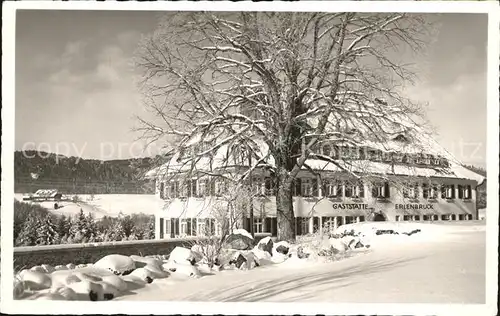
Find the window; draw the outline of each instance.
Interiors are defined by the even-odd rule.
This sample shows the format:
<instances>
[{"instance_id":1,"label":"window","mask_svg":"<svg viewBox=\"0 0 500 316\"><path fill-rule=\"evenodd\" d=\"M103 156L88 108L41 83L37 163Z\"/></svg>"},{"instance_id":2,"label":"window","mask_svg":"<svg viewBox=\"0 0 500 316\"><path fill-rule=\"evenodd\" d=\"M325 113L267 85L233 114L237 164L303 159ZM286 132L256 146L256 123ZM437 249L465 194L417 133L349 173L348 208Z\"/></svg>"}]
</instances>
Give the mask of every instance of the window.
<instances>
[{"instance_id":1,"label":"window","mask_svg":"<svg viewBox=\"0 0 500 316\"><path fill-rule=\"evenodd\" d=\"M464 214L459 214L458 219L461 221L465 219L465 218Z\"/></svg>"},{"instance_id":2,"label":"window","mask_svg":"<svg viewBox=\"0 0 500 316\"><path fill-rule=\"evenodd\" d=\"M395 221L400 221L400 217L401 216L397 215L396 214Z\"/></svg>"},{"instance_id":3,"label":"window","mask_svg":"<svg viewBox=\"0 0 500 316\"><path fill-rule=\"evenodd\" d=\"M323 144L322 150L322 154L326 156L331 156L332 152L332 148L331 145L327 144L325 144L324 146Z\"/></svg>"},{"instance_id":4,"label":"window","mask_svg":"<svg viewBox=\"0 0 500 316\"><path fill-rule=\"evenodd\" d=\"M423 190L423 198L428 199L437 199L438 194L438 190L437 185L433 184L430 185L426 183L425 182L422 186Z\"/></svg>"},{"instance_id":5,"label":"window","mask_svg":"<svg viewBox=\"0 0 500 316\"><path fill-rule=\"evenodd\" d=\"M309 179L305 178L307 179L302 179L301 184L301 196L307 197L316 196L318 195L317 180L318 179L312 178L314 179Z\"/></svg>"},{"instance_id":6,"label":"window","mask_svg":"<svg viewBox=\"0 0 500 316\"><path fill-rule=\"evenodd\" d=\"M430 220L430 216L428 215L423 215L423 220L426 221Z\"/></svg>"},{"instance_id":7,"label":"window","mask_svg":"<svg viewBox=\"0 0 500 316\"><path fill-rule=\"evenodd\" d=\"M471 185L458 185L458 198L466 200L471 199L472 191Z\"/></svg>"},{"instance_id":8,"label":"window","mask_svg":"<svg viewBox=\"0 0 500 316\"><path fill-rule=\"evenodd\" d=\"M360 216L359 219L360 222L364 222L365 220L365 216Z\"/></svg>"},{"instance_id":9,"label":"window","mask_svg":"<svg viewBox=\"0 0 500 316\"><path fill-rule=\"evenodd\" d=\"M414 218L415 221L420 221L420 216L419 215L415 215Z\"/></svg>"},{"instance_id":10,"label":"window","mask_svg":"<svg viewBox=\"0 0 500 316\"><path fill-rule=\"evenodd\" d=\"M456 220L456 215L455 214L451 214L451 220Z\"/></svg>"},{"instance_id":11,"label":"window","mask_svg":"<svg viewBox=\"0 0 500 316\"><path fill-rule=\"evenodd\" d=\"M449 218L450 218L448 214L442 214L441 216L441 220L449 220Z\"/></svg>"},{"instance_id":12,"label":"window","mask_svg":"<svg viewBox=\"0 0 500 316\"><path fill-rule=\"evenodd\" d=\"M189 190L188 189L190 185L189 181L187 181L180 184L180 186L178 196L179 197L183 198L188 197Z\"/></svg>"},{"instance_id":13,"label":"window","mask_svg":"<svg viewBox=\"0 0 500 316\"><path fill-rule=\"evenodd\" d=\"M225 180L221 179L217 179L214 184L215 186L215 195L217 196L221 196L227 192L227 183Z\"/></svg>"},{"instance_id":14,"label":"window","mask_svg":"<svg viewBox=\"0 0 500 316\"><path fill-rule=\"evenodd\" d=\"M262 178L258 177L252 177L252 193L255 195L262 195Z\"/></svg>"},{"instance_id":15,"label":"window","mask_svg":"<svg viewBox=\"0 0 500 316\"><path fill-rule=\"evenodd\" d=\"M356 221L354 216L345 216L345 224L349 224L357 222Z\"/></svg>"},{"instance_id":16,"label":"window","mask_svg":"<svg viewBox=\"0 0 500 316\"><path fill-rule=\"evenodd\" d=\"M324 181L323 190L324 190L323 195L323 196L330 197L342 197L342 185L340 181L330 179Z\"/></svg>"},{"instance_id":17,"label":"window","mask_svg":"<svg viewBox=\"0 0 500 316\"><path fill-rule=\"evenodd\" d=\"M195 180L188 180L186 186L187 192L187 196L189 197L193 197L197 196L197 181Z\"/></svg>"},{"instance_id":18,"label":"window","mask_svg":"<svg viewBox=\"0 0 500 316\"><path fill-rule=\"evenodd\" d=\"M197 224L196 231L196 235L199 236L205 236L207 232L206 229L207 229L206 224L207 224L206 221L198 221Z\"/></svg>"},{"instance_id":19,"label":"window","mask_svg":"<svg viewBox=\"0 0 500 316\"><path fill-rule=\"evenodd\" d=\"M393 159L394 161L399 163L403 162L403 157L405 156L401 153L393 153Z\"/></svg>"},{"instance_id":20,"label":"window","mask_svg":"<svg viewBox=\"0 0 500 316\"><path fill-rule=\"evenodd\" d=\"M271 178L265 178L265 194L266 196L270 196L275 195L273 182Z\"/></svg>"},{"instance_id":21,"label":"window","mask_svg":"<svg viewBox=\"0 0 500 316\"><path fill-rule=\"evenodd\" d=\"M210 183L209 179L201 179L198 181L199 185L198 196L201 197L205 196L209 196L211 195L210 188Z\"/></svg>"},{"instance_id":22,"label":"window","mask_svg":"<svg viewBox=\"0 0 500 316\"><path fill-rule=\"evenodd\" d=\"M300 236L301 235L305 235L309 233L309 218L305 217L297 217L296 220L296 234Z\"/></svg>"},{"instance_id":23,"label":"window","mask_svg":"<svg viewBox=\"0 0 500 316\"><path fill-rule=\"evenodd\" d=\"M386 162L391 162L392 160L392 153L386 152L382 152L382 160Z\"/></svg>"},{"instance_id":24,"label":"window","mask_svg":"<svg viewBox=\"0 0 500 316\"><path fill-rule=\"evenodd\" d=\"M333 231L335 228L335 218L333 217L322 217L322 225L324 230L329 231Z\"/></svg>"},{"instance_id":25,"label":"window","mask_svg":"<svg viewBox=\"0 0 500 316\"><path fill-rule=\"evenodd\" d=\"M437 215L433 215L433 220L439 220L439 216Z\"/></svg>"},{"instance_id":26,"label":"window","mask_svg":"<svg viewBox=\"0 0 500 316\"><path fill-rule=\"evenodd\" d=\"M253 223L254 233L262 233L263 231L263 219L261 218L255 218L254 216Z\"/></svg>"},{"instance_id":27,"label":"window","mask_svg":"<svg viewBox=\"0 0 500 316\"><path fill-rule=\"evenodd\" d=\"M374 184L372 188L372 196L376 198L386 198L390 197L390 190L389 185L386 181L385 183L382 183Z\"/></svg>"},{"instance_id":28,"label":"window","mask_svg":"<svg viewBox=\"0 0 500 316\"><path fill-rule=\"evenodd\" d=\"M381 151L377 150L368 150L368 154L369 160L380 161L381 159Z\"/></svg>"},{"instance_id":29,"label":"window","mask_svg":"<svg viewBox=\"0 0 500 316\"><path fill-rule=\"evenodd\" d=\"M404 221L409 221L411 219L410 215L404 215L403 218Z\"/></svg>"},{"instance_id":30,"label":"window","mask_svg":"<svg viewBox=\"0 0 500 316\"><path fill-rule=\"evenodd\" d=\"M441 188L441 198L444 199L454 199L455 197L455 186L453 185L443 185Z\"/></svg>"},{"instance_id":31,"label":"window","mask_svg":"<svg viewBox=\"0 0 500 316\"><path fill-rule=\"evenodd\" d=\"M354 191L354 185L352 183L346 182L344 188L344 193L345 197L353 197Z\"/></svg>"},{"instance_id":32,"label":"window","mask_svg":"<svg viewBox=\"0 0 500 316\"><path fill-rule=\"evenodd\" d=\"M186 236L188 233L188 226L187 219L181 219L180 226L180 236Z\"/></svg>"},{"instance_id":33,"label":"window","mask_svg":"<svg viewBox=\"0 0 500 316\"><path fill-rule=\"evenodd\" d=\"M174 181L170 182L170 196L171 198L175 198L179 197L179 182L177 181Z\"/></svg>"},{"instance_id":34,"label":"window","mask_svg":"<svg viewBox=\"0 0 500 316\"><path fill-rule=\"evenodd\" d=\"M414 162L414 161L413 157L409 154L404 154L402 158L402 163L410 164Z\"/></svg>"},{"instance_id":35,"label":"window","mask_svg":"<svg viewBox=\"0 0 500 316\"><path fill-rule=\"evenodd\" d=\"M404 184L403 191L403 197L406 198L415 199L419 197L419 195L418 184Z\"/></svg>"}]
</instances>

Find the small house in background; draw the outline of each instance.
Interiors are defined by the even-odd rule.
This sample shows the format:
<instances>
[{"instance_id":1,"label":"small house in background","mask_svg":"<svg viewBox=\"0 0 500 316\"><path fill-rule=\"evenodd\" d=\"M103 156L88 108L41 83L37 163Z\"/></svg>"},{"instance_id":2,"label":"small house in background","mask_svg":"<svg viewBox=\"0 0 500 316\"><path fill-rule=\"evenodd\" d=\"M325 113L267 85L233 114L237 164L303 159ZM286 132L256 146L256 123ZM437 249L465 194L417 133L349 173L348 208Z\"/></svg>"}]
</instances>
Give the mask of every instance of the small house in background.
<instances>
[{"instance_id":1,"label":"small house in background","mask_svg":"<svg viewBox=\"0 0 500 316\"><path fill-rule=\"evenodd\" d=\"M62 193L61 193L56 189L42 189L38 190L32 195L28 197L28 200L43 201L47 201L51 200L56 201L60 201L62 198ZM24 199L26 200L26 196Z\"/></svg>"}]
</instances>

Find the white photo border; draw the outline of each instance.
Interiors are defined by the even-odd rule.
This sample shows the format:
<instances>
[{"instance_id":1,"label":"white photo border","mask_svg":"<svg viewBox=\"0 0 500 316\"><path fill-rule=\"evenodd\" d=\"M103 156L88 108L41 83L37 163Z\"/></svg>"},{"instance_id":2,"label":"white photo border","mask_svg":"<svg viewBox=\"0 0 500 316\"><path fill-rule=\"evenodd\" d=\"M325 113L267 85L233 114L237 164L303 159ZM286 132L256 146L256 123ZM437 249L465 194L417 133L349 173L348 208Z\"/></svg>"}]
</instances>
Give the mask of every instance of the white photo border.
<instances>
[{"instance_id":1,"label":"white photo border","mask_svg":"<svg viewBox=\"0 0 500 316\"><path fill-rule=\"evenodd\" d=\"M341 315L360 314L380 314L487 315L495 315L497 303L498 255L498 204L498 179L499 93L499 18L500 14L497 2L455 1L336 1L271 2L267 3L239 2L116 2L72 1L66 2L48 1L3 2L2 52L2 148L1 163L2 167L1 196L2 201L1 224L2 231L1 246L1 311L10 314L199 314L207 315L214 314L254 314L258 315L277 314L285 315L300 314L337 314ZM119 301L95 302L37 301L14 301L12 293L13 275L13 182L13 171L15 99L15 23L16 11L22 9L59 10L124 10L141 11L146 10L165 11L304 11L398 12L443 13L488 13L487 134L487 172L490 179L487 186L489 212L487 221L486 270L486 304L478 305L444 304L359 304L307 303L217 303L175 302L141 302Z\"/></svg>"}]
</instances>

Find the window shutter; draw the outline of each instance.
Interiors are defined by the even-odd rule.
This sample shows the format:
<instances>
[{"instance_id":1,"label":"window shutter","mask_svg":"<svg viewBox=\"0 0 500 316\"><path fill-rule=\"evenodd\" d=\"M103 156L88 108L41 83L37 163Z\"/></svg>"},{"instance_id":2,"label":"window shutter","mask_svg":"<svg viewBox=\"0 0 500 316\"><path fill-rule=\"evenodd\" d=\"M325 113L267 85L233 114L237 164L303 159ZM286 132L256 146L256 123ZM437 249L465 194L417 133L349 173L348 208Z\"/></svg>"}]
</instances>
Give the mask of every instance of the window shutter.
<instances>
[{"instance_id":1,"label":"window shutter","mask_svg":"<svg viewBox=\"0 0 500 316\"><path fill-rule=\"evenodd\" d=\"M302 217L297 217L295 221L296 231L296 235L298 236L302 235L302 227L301 223L302 221Z\"/></svg>"},{"instance_id":2,"label":"window shutter","mask_svg":"<svg viewBox=\"0 0 500 316\"><path fill-rule=\"evenodd\" d=\"M159 191L161 200L162 199L166 198L165 197L164 186L164 182L160 182Z\"/></svg>"},{"instance_id":3,"label":"window shutter","mask_svg":"<svg viewBox=\"0 0 500 316\"><path fill-rule=\"evenodd\" d=\"M319 230L319 217L313 217L313 232L318 232Z\"/></svg>"},{"instance_id":4,"label":"window shutter","mask_svg":"<svg viewBox=\"0 0 500 316\"><path fill-rule=\"evenodd\" d=\"M163 218L160 218L160 238L164 238L164 222Z\"/></svg>"},{"instance_id":5,"label":"window shutter","mask_svg":"<svg viewBox=\"0 0 500 316\"><path fill-rule=\"evenodd\" d=\"M274 217L270 219L272 219L272 226L271 233L273 237L277 236L277 219L278 218Z\"/></svg>"},{"instance_id":6,"label":"window shutter","mask_svg":"<svg viewBox=\"0 0 500 316\"><path fill-rule=\"evenodd\" d=\"M192 223L191 218L189 218L186 220L187 226L186 224L187 228L187 235L190 236L192 235L191 224Z\"/></svg>"},{"instance_id":7,"label":"window shutter","mask_svg":"<svg viewBox=\"0 0 500 316\"><path fill-rule=\"evenodd\" d=\"M337 181L334 188L335 196L337 197L341 197L343 196L342 183Z\"/></svg>"},{"instance_id":8,"label":"window shutter","mask_svg":"<svg viewBox=\"0 0 500 316\"><path fill-rule=\"evenodd\" d=\"M269 217L266 217L265 220L265 228L264 232L271 233L272 224L271 220L273 220Z\"/></svg>"},{"instance_id":9,"label":"window shutter","mask_svg":"<svg viewBox=\"0 0 500 316\"><path fill-rule=\"evenodd\" d=\"M323 178L322 183L322 193L323 197L328 197L329 195L328 191L327 190L327 186L328 188L327 183L328 183L326 179L325 181Z\"/></svg>"},{"instance_id":10,"label":"window shutter","mask_svg":"<svg viewBox=\"0 0 500 316\"><path fill-rule=\"evenodd\" d=\"M464 194L463 187L462 185L458 185L458 197L459 199L463 199L464 198Z\"/></svg>"},{"instance_id":11,"label":"window shutter","mask_svg":"<svg viewBox=\"0 0 500 316\"><path fill-rule=\"evenodd\" d=\"M423 198L426 199L429 197L429 186L427 184L423 184L422 186L423 190Z\"/></svg>"},{"instance_id":12,"label":"window shutter","mask_svg":"<svg viewBox=\"0 0 500 316\"><path fill-rule=\"evenodd\" d=\"M302 196L301 191L301 179L299 178L297 178L294 180L295 184L295 196Z\"/></svg>"},{"instance_id":13,"label":"window shutter","mask_svg":"<svg viewBox=\"0 0 500 316\"><path fill-rule=\"evenodd\" d=\"M313 178L312 181L312 196L314 196L318 197L319 195L318 186L318 182L317 178Z\"/></svg>"},{"instance_id":14,"label":"window shutter","mask_svg":"<svg viewBox=\"0 0 500 316\"><path fill-rule=\"evenodd\" d=\"M192 235L195 236L198 234L197 229L197 218L193 218L192 221Z\"/></svg>"},{"instance_id":15,"label":"window shutter","mask_svg":"<svg viewBox=\"0 0 500 316\"><path fill-rule=\"evenodd\" d=\"M451 198L454 199L455 197L455 185L451 185Z\"/></svg>"},{"instance_id":16,"label":"window shutter","mask_svg":"<svg viewBox=\"0 0 500 316\"><path fill-rule=\"evenodd\" d=\"M175 218L177 219L174 219L175 224L174 229L175 227L174 232L174 236L179 234L180 232L180 227L179 229L180 224L179 222L179 218Z\"/></svg>"},{"instance_id":17,"label":"window shutter","mask_svg":"<svg viewBox=\"0 0 500 316\"><path fill-rule=\"evenodd\" d=\"M213 235L215 235L215 231L216 225L215 219L210 219L210 233Z\"/></svg>"},{"instance_id":18,"label":"window shutter","mask_svg":"<svg viewBox=\"0 0 500 316\"><path fill-rule=\"evenodd\" d=\"M389 183L387 182L385 182L384 187L385 191L384 193L384 197L389 198L390 196L390 190Z\"/></svg>"},{"instance_id":19,"label":"window shutter","mask_svg":"<svg viewBox=\"0 0 500 316\"><path fill-rule=\"evenodd\" d=\"M374 184L372 186L372 197L377 198L378 196L378 186Z\"/></svg>"},{"instance_id":20,"label":"window shutter","mask_svg":"<svg viewBox=\"0 0 500 316\"><path fill-rule=\"evenodd\" d=\"M364 185L363 183L359 183L358 185L359 191L359 196L360 198L364 198Z\"/></svg>"}]
</instances>

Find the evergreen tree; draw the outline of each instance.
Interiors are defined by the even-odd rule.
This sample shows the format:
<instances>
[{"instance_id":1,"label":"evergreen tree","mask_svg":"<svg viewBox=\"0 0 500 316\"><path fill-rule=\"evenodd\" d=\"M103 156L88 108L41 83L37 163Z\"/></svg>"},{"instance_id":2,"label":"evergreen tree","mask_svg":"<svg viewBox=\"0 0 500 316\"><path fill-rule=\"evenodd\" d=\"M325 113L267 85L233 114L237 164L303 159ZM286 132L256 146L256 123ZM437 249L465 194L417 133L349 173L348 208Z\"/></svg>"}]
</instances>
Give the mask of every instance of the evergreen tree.
<instances>
[{"instance_id":1,"label":"evergreen tree","mask_svg":"<svg viewBox=\"0 0 500 316\"><path fill-rule=\"evenodd\" d=\"M121 225L122 225L125 236L128 237L132 234L134 226L134 222L128 214L127 216L121 217L120 216Z\"/></svg>"},{"instance_id":2,"label":"evergreen tree","mask_svg":"<svg viewBox=\"0 0 500 316\"><path fill-rule=\"evenodd\" d=\"M51 215L47 214L39 226L37 231L37 235L36 244L41 245L51 245L58 244L60 240L59 235L57 231L57 225L53 221Z\"/></svg>"},{"instance_id":3,"label":"evergreen tree","mask_svg":"<svg viewBox=\"0 0 500 316\"><path fill-rule=\"evenodd\" d=\"M71 227L70 219L64 215L63 215L59 217L57 221L57 231L59 235L61 237L69 235L70 231L70 225Z\"/></svg>"},{"instance_id":4,"label":"evergreen tree","mask_svg":"<svg viewBox=\"0 0 500 316\"><path fill-rule=\"evenodd\" d=\"M16 246L35 246L37 239L38 227L40 226L39 219L35 216L31 216L27 218L25 223L22 227L17 237L16 242Z\"/></svg>"},{"instance_id":5,"label":"evergreen tree","mask_svg":"<svg viewBox=\"0 0 500 316\"><path fill-rule=\"evenodd\" d=\"M116 220L107 233L107 240L110 241L120 241L125 239L126 237L122 224L121 220Z\"/></svg>"},{"instance_id":6,"label":"evergreen tree","mask_svg":"<svg viewBox=\"0 0 500 316\"><path fill-rule=\"evenodd\" d=\"M72 237L73 243L78 243L82 242L83 237L85 237L87 233L88 229L87 225L87 221L82 209L80 209L80 211L78 215L72 220L70 230L70 236Z\"/></svg>"},{"instance_id":7,"label":"evergreen tree","mask_svg":"<svg viewBox=\"0 0 500 316\"><path fill-rule=\"evenodd\" d=\"M85 235L89 242L92 241L94 241L98 233L97 225L93 216L92 213L89 212L85 218L87 231Z\"/></svg>"}]
</instances>

